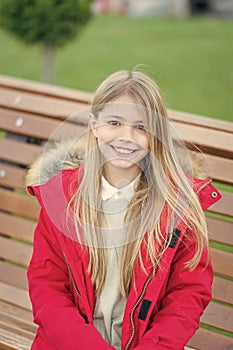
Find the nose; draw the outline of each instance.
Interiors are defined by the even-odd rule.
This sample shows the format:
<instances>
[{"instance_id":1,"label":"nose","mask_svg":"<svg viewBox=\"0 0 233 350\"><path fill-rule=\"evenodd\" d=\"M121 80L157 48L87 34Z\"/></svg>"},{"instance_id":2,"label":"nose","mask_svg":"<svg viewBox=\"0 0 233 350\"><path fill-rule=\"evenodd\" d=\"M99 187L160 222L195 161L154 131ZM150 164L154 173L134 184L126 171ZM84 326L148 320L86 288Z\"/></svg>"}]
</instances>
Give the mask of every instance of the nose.
<instances>
[{"instance_id":1,"label":"nose","mask_svg":"<svg viewBox=\"0 0 233 350\"><path fill-rule=\"evenodd\" d=\"M130 124L126 124L126 122L121 130L121 132L120 139L127 140L134 140L134 126Z\"/></svg>"}]
</instances>

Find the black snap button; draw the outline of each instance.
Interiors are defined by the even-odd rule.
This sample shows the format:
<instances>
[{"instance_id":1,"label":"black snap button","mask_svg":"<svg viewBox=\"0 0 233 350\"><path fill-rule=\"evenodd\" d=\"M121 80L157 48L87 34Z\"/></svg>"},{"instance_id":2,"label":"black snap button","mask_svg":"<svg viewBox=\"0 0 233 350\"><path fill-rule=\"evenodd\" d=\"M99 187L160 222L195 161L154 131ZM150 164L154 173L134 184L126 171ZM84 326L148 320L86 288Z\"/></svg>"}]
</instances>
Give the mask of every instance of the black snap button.
<instances>
[{"instance_id":1,"label":"black snap button","mask_svg":"<svg viewBox=\"0 0 233 350\"><path fill-rule=\"evenodd\" d=\"M218 197L217 196L217 191L216 193L215 191L211 193L211 197L214 198Z\"/></svg>"}]
</instances>

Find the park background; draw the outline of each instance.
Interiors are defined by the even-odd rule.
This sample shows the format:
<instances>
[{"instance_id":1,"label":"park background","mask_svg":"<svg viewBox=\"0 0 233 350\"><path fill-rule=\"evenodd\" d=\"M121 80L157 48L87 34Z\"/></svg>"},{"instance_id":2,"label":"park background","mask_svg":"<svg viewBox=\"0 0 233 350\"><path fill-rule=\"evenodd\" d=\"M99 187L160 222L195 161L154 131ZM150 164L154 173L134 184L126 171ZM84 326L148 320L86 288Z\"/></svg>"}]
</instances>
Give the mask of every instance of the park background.
<instances>
[{"instance_id":1,"label":"park background","mask_svg":"<svg viewBox=\"0 0 233 350\"><path fill-rule=\"evenodd\" d=\"M117 0L114 6L101 9L100 1L95 1L93 9L94 15L87 25L82 29L81 34L64 46L56 49L53 84L94 92L101 81L114 71L122 69L132 69L139 65L156 80L163 90L168 108L179 110L226 120L233 120L233 107L232 98L233 76L232 64L233 52L233 26L231 12L212 11L203 5L188 13L175 14L168 11L130 12L120 10L117 6ZM43 61L42 56L42 47L38 45L26 45L0 27L0 74L24 78L41 82ZM205 2L199 0L199 4ZM166 9L172 9L168 5Z\"/></svg>"}]
</instances>

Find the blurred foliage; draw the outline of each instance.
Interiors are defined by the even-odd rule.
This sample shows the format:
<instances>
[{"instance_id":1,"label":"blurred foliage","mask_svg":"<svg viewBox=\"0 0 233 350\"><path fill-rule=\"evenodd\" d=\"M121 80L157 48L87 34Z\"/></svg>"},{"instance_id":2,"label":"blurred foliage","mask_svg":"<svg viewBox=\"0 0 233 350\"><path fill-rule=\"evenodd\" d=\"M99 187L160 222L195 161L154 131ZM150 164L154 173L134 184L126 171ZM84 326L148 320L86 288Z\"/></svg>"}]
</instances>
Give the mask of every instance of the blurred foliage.
<instances>
[{"instance_id":1,"label":"blurred foliage","mask_svg":"<svg viewBox=\"0 0 233 350\"><path fill-rule=\"evenodd\" d=\"M0 24L3 28L12 33L25 42L31 44L41 42L46 42L56 46L62 45L77 35L82 27L84 26L91 16L90 4L92 0L0 0Z\"/></svg>"}]
</instances>

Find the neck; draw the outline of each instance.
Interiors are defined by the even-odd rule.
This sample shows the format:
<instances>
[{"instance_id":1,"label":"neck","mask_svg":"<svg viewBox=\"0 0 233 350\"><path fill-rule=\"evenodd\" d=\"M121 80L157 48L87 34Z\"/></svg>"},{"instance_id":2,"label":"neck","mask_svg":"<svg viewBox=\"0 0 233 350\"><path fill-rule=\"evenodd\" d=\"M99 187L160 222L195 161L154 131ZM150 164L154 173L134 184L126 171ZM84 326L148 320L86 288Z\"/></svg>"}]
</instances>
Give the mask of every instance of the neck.
<instances>
[{"instance_id":1,"label":"neck","mask_svg":"<svg viewBox=\"0 0 233 350\"><path fill-rule=\"evenodd\" d=\"M141 172L140 168L139 167L132 169L119 169L118 167L114 167L113 165L106 164L104 168L104 176L109 183L110 184L115 187L120 189L126 186L134 180Z\"/></svg>"}]
</instances>

